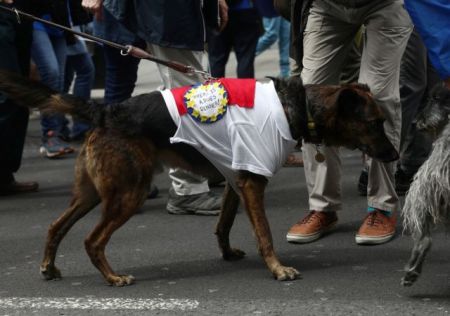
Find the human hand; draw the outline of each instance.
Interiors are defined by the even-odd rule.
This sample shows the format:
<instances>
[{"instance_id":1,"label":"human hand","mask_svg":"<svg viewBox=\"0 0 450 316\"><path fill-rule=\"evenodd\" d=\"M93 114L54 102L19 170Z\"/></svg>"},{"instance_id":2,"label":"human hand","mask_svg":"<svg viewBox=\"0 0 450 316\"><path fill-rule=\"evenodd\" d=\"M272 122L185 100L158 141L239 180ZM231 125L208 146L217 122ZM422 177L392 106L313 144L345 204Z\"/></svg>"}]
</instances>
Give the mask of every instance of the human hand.
<instances>
[{"instance_id":1,"label":"human hand","mask_svg":"<svg viewBox=\"0 0 450 316\"><path fill-rule=\"evenodd\" d=\"M219 31L221 31L224 29L228 22L228 7L226 1L227 0L219 0L219 12L220 20Z\"/></svg>"},{"instance_id":2,"label":"human hand","mask_svg":"<svg viewBox=\"0 0 450 316\"><path fill-rule=\"evenodd\" d=\"M82 0L82 2L81 3L83 8L89 12L93 13L95 17L97 20L101 20L101 16L103 0Z\"/></svg>"}]
</instances>

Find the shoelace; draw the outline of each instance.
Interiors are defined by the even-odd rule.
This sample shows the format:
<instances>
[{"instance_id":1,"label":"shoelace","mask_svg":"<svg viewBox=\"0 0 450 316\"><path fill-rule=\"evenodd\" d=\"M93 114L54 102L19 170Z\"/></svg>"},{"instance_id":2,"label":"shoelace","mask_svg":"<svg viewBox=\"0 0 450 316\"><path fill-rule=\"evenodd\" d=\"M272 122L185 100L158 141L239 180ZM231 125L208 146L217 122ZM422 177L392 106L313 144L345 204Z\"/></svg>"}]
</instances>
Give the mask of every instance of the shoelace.
<instances>
[{"instance_id":1,"label":"shoelace","mask_svg":"<svg viewBox=\"0 0 450 316\"><path fill-rule=\"evenodd\" d=\"M305 224L310 223L313 219L317 217L319 220L320 221L321 221L319 216L318 215L315 211L311 211L305 218L300 221L300 224Z\"/></svg>"},{"instance_id":2,"label":"shoelace","mask_svg":"<svg viewBox=\"0 0 450 316\"><path fill-rule=\"evenodd\" d=\"M368 218L367 224L370 226L376 226L383 223L383 221L378 215L379 212L378 211L374 211L369 213Z\"/></svg>"}]
</instances>

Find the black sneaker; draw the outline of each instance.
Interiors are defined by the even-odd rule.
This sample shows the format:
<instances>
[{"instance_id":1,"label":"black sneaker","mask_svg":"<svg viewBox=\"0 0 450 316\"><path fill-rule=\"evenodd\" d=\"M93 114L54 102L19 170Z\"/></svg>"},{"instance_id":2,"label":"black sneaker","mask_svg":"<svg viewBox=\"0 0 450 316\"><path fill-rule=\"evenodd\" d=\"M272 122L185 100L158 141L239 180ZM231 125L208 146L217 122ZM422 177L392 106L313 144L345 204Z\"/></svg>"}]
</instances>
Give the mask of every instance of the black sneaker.
<instances>
[{"instance_id":1,"label":"black sneaker","mask_svg":"<svg viewBox=\"0 0 450 316\"><path fill-rule=\"evenodd\" d=\"M401 196L405 195L409 189L410 186L413 180L413 178L414 174L409 174L405 173L402 169L398 169L395 174L395 188L398 195Z\"/></svg>"},{"instance_id":2,"label":"black sneaker","mask_svg":"<svg viewBox=\"0 0 450 316\"><path fill-rule=\"evenodd\" d=\"M222 201L221 196L211 191L199 194L182 196L184 195L178 195L174 192L173 188L169 188L169 196L167 205L167 209L170 214L181 215L219 215L221 208L221 203Z\"/></svg>"},{"instance_id":3,"label":"black sneaker","mask_svg":"<svg viewBox=\"0 0 450 316\"><path fill-rule=\"evenodd\" d=\"M358 193L362 196L367 196L368 175L368 171L365 169L363 169L360 174L357 187Z\"/></svg>"}]
</instances>

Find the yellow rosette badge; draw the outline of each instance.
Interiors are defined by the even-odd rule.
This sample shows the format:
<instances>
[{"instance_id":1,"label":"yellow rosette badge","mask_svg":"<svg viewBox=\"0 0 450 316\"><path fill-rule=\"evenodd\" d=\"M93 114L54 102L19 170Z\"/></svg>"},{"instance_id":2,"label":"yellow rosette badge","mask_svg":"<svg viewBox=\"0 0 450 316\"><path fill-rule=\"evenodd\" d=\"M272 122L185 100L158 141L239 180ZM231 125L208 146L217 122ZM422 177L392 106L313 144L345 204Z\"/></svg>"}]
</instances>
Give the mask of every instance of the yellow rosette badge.
<instances>
[{"instance_id":1,"label":"yellow rosette badge","mask_svg":"<svg viewBox=\"0 0 450 316\"><path fill-rule=\"evenodd\" d=\"M188 114L197 121L203 123L213 123L220 120L226 114L228 101L228 95L223 85L219 82L209 82L204 84L198 84L191 87L184 95L184 101Z\"/></svg>"}]
</instances>

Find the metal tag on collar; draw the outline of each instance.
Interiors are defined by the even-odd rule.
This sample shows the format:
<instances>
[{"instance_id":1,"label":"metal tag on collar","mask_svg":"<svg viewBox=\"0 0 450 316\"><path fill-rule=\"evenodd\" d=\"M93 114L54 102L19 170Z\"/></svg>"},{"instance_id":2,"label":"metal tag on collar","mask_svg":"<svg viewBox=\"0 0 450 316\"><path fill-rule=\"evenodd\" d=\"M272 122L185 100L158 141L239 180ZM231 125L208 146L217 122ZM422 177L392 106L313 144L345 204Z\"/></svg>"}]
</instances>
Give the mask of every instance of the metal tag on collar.
<instances>
[{"instance_id":1,"label":"metal tag on collar","mask_svg":"<svg viewBox=\"0 0 450 316\"><path fill-rule=\"evenodd\" d=\"M321 163L325 161L325 156L321 153L319 149L320 147L321 146L316 144L315 146L316 150L315 160L319 163Z\"/></svg>"}]
</instances>

